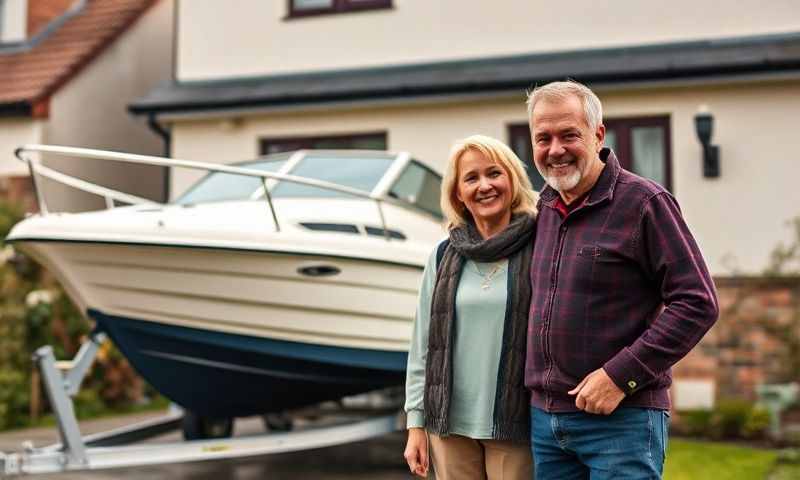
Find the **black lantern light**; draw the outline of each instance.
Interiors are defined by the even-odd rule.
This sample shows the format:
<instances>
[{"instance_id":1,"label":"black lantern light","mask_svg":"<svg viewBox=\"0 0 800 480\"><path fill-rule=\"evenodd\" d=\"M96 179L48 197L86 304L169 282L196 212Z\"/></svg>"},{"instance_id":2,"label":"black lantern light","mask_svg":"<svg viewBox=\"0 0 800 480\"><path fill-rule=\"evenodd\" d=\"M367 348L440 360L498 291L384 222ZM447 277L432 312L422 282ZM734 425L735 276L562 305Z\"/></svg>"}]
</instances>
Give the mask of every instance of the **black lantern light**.
<instances>
[{"instance_id":1,"label":"black lantern light","mask_svg":"<svg viewBox=\"0 0 800 480\"><path fill-rule=\"evenodd\" d=\"M712 178L720 177L720 170L719 147L715 145L711 145L711 138L713 131L713 116L707 112L700 112L694 116L696 132L703 150L703 177Z\"/></svg>"}]
</instances>

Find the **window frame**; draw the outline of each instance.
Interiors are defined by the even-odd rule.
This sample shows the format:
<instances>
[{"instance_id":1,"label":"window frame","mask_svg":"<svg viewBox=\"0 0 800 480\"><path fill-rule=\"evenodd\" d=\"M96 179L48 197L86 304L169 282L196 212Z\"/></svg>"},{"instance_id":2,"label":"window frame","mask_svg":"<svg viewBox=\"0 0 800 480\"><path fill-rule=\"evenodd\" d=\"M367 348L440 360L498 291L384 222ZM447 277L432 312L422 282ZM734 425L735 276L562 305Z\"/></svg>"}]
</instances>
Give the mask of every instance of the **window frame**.
<instances>
[{"instance_id":1,"label":"window frame","mask_svg":"<svg viewBox=\"0 0 800 480\"><path fill-rule=\"evenodd\" d=\"M6 0L0 0L0 45L6 43L4 38L5 34L4 29L4 23L6 3Z\"/></svg>"},{"instance_id":2,"label":"window frame","mask_svg":"<svg viewBox=\"0 0 800 480\"><path fill-rule=\"evenodd\" d=\"M602 121L607 130L614 129L617 135L617 148L615 151L622 167L634 173L632 169L631 154L631 129L639 127L661 127L664 133L664 169L665 181L664 188L671 192L672 190L672 155L670 117L669 115L661 115L659 116L617 117L611 117Z\"/></svg>"},{"instance_id":3,"label":"window frame","mask_svg":"<svg viewBox=\"0 0 800 480\"><path fill-rule=\"evenodd\" d=\"M394 8L393 4L393 0L332 0L332 6L327 8L301 9L296 9L294 0L287 0L288 6L286 19L302 18L312 16L338 14L388 9Z\"/></svg>"},{"instance_id":4,"label":"window frame","mask_svg":"<svg viewBox=\"0 0 800 480\"><path fill-rule=\"evenodd\" d=\"M349 141L362 140L379 139L383 142L385 147L382 149L371 149L375 151L386 151L386 146L388 146L388 131L378 131L376 132L342 134L302 136L280 137L262 137L258 139L258 147L259 155L267 155L289 151L304 150L316 150L313 144L322 141L332 141L344 140ZM289 150L282 150L278 152L268 152L268 146L278 144L288 144L290 143L299 144L299 148L293 148ZM345 148L351 150L365 150L359 149ZM327 148L324 150L337 150Z\"/></svg>"},{"instance_id":5,"label":"window frame","mask_svg":"<svg viewBox=\"0 0 800 480\"><path fill-rule=\"evenodd\" d=\"M516 122L507 124L507 131L508 145L517 155L528 170L533 173L539 176L540 175L533 162L533 149L531 140L529 123L525 122ZM527 139L527 143L529 158L523 158L518 152L514 151L514 140L516 136L522 136ZM540 190L543 190L547 185L546 180ZM528 178L532 177L529 173ZM531 183L533 184L532 178Z\"/></svg>"}]
</instances>

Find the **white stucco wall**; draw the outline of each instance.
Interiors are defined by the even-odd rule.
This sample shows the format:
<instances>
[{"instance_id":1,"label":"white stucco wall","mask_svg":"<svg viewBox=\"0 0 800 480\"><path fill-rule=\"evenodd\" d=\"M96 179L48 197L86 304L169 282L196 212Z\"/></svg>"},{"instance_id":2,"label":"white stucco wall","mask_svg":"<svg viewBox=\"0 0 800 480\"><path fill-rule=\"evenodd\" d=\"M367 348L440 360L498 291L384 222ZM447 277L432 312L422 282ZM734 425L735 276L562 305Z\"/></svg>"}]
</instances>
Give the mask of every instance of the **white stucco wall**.
<instances>
[{"instance_id":1,"label":"white stucco wall","mask_svg":"<svg viewBox=\"0 0 800 480\"><path fill-rule=\"evenodd\" d=\"M4 0L0 2L0 28L0 43L7 42L15 42L25 40L27 32L27 0Z\"/></svg>"},{"instance_id":2,"label":"white stucco wall","mask_svg":"<svg viewBox=\"0 0 800 480\"><path fill-rule=\"evenodd\" d=\"M596 1L592 0L573 0L563 7L549 0L394 0L392 9L288 19L286 0L237 0L234 5L220 6L219 0L179 0L177 76L181 81L410 63L522 53L554 51L787 32L800 30L800 9L796 0L738 0L733 7L718 0L671 0L668 4L635 0Z\"/></svg>"},{"instance_id":3,"label":"white stucco wall","mask_svg":"<svg viewBox=\"0 0 800 480\"><path fill-rule=\"evenodd\" d=\"M600 91L607 116L671 115L673 190L714 274L755 273L764 268L770 252L778 242L791 238L784 222L800 214L800 189L797 184L800 173L800 138L795 131L797 113L800 109L800 83L784 81L697 88L670 88L633 91ZM527 121L521 91L518 97L456 104L411 105L353 110L322 110L304 113L287 113L245 117L233 122L226 120L180 121L173 126L174 157L215 162L230 162L248 159L258 155L258 138L388 131L388 149L410 151L414 156L442 167L452 140L474 133L483 133L508 141L507 124ZM701 151L694 131L693 118L700 104L708 105L716 120L713 142L721 148L721 178L705 180L701 173ZM173 194L179 194L195 177L182 173L173 178Z\"/></svg>"},{"instance_id":4,"label":"white stucco wall","mask_svg":"<svg viewBox=\"0 0 800 480\"><path fill-rule=\"evenodd\" d=\"M173 0L161 0L99 56L95 59L52 98L49 117L44 136L45 143L103 149L134 153L162 155L164 142L148 128L143 118L134 117L127 112L127 104L141 96L172 75L172 44ZM164 193L164 172L160 167L138 166L72 159L56 159L49 157L50 164L67 173L131 193L159 200ZM73 190L48 184L46 191L49 203L74 210L102 208L104 202L97 197L78 194Z\"/></svg>"},{"instance_id":5,"label":"white stucco wall","mask_svg":"<svg viewBox=\"0 0 800 480\"><path fill-rule=\"evenodd\" d=\"M10 118L8 119L0 119L0 177L9 176L24 175L28 175L28 167L14 157L14 150L24 144L42 143L42 122L28 118Z\"/></svg>"}]
</instances>

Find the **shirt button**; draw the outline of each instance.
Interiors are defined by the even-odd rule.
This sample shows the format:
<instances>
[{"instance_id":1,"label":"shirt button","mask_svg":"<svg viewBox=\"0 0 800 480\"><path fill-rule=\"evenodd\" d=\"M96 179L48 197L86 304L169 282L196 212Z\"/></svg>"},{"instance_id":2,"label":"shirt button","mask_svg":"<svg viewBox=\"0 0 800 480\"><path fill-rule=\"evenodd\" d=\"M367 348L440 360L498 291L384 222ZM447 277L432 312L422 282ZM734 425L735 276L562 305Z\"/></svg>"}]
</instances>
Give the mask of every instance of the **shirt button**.
<instances>
[{"instance_id":1,"label":"shirt button","mask_svg":"<svg viewBox=\"0 0 800 480\"><path fill-rule=\"evenodd\" d=\"M637 386L637 382L636 382L632 380L630 381L629 381L627 385L631 388L629 389L635 389Z\"/></svg>"}]
</instances>

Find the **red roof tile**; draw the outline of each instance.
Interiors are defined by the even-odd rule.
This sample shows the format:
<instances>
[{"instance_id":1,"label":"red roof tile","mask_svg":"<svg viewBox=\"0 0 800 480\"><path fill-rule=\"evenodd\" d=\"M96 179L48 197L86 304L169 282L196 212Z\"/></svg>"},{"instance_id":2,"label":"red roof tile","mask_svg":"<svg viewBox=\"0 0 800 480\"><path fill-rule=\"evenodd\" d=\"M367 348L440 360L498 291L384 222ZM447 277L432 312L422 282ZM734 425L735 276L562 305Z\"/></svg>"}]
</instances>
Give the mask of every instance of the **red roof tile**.
<instances>
[{"instance_id":1,"label":"red roof tile","mask_svg":"<svg viewBox=\"0 0 800 480\"><path fill-rule=\"evenodd\" d=\"M97 56L128 28L151 6L159 0L89 0L82 11L70 19L32 49L16 53L4 53L0 49L0 109L4 104L13 105L26 104L32 112L37 103L46 102L49 97Z\"/></svg>"}]
</instances>

